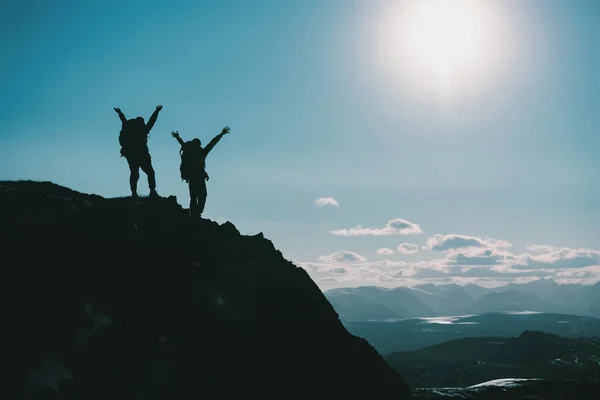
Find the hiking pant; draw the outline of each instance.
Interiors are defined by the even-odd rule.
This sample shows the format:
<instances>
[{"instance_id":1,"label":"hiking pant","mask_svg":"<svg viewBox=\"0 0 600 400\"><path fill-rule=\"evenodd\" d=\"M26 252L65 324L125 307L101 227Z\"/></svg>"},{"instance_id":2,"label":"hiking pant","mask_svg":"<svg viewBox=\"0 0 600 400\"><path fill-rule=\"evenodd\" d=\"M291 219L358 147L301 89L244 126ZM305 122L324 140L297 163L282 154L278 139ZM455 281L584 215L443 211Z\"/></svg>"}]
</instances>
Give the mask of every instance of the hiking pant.
<instances>
[{"instance_id":1,"label":"hiking pant","mask_svg":"<svg viewBox=\"0 0 600 400\"><path fill-rule=\"evenodd\" d=\"M197 178L189 181L190 205L190 212L191 216L196 217L200 217L204 210L206 202L207 195L207 191L206 182L203 176L202 178Z\"/></svg>"},{"instance_id":2,"label":"hiking pant","mask_svg":"<svg viewBox=\"0 0 600 400\"><path fill-rule=\"evenodd\" d=\"M155 172L152 166L149 151L137 153L126 156L127 161L130 169L130 187L132 194L137 193L137 185L139 178L139 169L141 168L143 172L147 175L148 183L150 191L154 192L156 189Z\"/></svg>"}]
</instances>

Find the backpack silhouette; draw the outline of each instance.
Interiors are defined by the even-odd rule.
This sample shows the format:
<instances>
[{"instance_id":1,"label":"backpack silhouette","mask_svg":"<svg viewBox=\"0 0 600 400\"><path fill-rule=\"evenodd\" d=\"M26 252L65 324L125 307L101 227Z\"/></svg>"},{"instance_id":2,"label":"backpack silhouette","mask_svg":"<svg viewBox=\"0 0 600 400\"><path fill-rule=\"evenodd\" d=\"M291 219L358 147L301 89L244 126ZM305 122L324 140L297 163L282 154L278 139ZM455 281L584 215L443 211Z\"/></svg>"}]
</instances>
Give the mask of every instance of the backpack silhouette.
<instances>
[{"instance_id":1,"label":"backpack silhouette","mask_svg":"<svg viewBox=\"0 0 600 400\"><path fill-rule=\"evenodd\" d=\"M202 162L204 158L204 152L199 143L192 140L186 142L182 145L180 150L181 160L180 169L181 179L187 181L203 176L205 179L205 173L204 166Z\"/></svg>"},{"instance_id":2,"label":"backpack silhouette","mask_svg":"<svg viewBox=\"0 0 600 400\"><path fill-rule=\"evenodd\" d=\"M133 148L137 148L145 146L147 144L147 140L146 127L144 122L137 118L127 120L123 125L121 130L119 134L119 142L121 146L121 155L123 156L125 152Z\"/></svg>"}]
</instances>

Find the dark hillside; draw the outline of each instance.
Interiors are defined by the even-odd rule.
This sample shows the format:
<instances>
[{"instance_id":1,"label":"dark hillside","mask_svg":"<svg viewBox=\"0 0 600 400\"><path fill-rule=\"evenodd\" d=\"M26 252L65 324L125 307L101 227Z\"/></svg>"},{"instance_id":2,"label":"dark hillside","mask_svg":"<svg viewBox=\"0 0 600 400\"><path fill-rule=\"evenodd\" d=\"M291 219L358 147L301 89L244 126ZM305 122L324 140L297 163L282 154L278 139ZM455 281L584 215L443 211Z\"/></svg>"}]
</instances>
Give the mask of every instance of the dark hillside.
<instances>
[{"instance_id":1,"label":"dark hillside","mask_svg":"<svg viewBox=\"0 0 600 400\"><path fill-rule=\"evenodd\" d=\"M349 334L320 290L303 269L286 260L263 235L244 236L229 222L220 225L207 219L193 222L173 198L152 200L108 199L79 193L50 183L28 182L0 182L0 240L9 312L3 323L14 358L5 361L15 376L6 377L18 399L25 390L42 398L85 399L129 398L144 399L215 397L226 398L232 395L275 397L326 395L338 398L360 395L376 398L406 399L412 395L403 380L365 340Z\"/></svg>"}]
</instances>

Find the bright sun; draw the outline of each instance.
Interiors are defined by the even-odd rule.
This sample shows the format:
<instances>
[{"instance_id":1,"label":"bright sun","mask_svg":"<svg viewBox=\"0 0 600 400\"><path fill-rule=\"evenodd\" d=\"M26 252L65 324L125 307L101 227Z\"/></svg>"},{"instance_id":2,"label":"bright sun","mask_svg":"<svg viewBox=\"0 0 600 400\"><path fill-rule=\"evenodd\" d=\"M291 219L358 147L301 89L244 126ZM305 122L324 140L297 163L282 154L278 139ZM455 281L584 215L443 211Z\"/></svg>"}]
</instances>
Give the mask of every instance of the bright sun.
<instances>
[{"instance_id":1,"label":"bright sun","mask_svg":"<svg viewBox=\"0 0 600 400\"><path fill-rule=\"evenodd\" d=\"M463 83L476 74L481 74L493 58L490 52L492 33L490 24L491 20L479 0L419 0L410 2L403 2L401 7L386 14L385 30L380 38L385 44L386 63L391 62L394 69L410 70L412 78L419 77L429 82L434 82L445 90L455 84Z\"/></svg>"},{"instance_id":2,"label":"bright sun","mask_svg":"<svg viewBox=\"0 0 600 400\"><path fill-rule=\"evenodd\" d=\"M477 56L481 50L480 46L482 34L478 21L473 14L473 8L468 6L465 2L446 2L423 4L417 11L414 22L410 24L408 34L415 54L426 66L431 67L438 73L440 78L446 81L450 79L453 72L477 62Z\"/></svg>"}]
</instances>

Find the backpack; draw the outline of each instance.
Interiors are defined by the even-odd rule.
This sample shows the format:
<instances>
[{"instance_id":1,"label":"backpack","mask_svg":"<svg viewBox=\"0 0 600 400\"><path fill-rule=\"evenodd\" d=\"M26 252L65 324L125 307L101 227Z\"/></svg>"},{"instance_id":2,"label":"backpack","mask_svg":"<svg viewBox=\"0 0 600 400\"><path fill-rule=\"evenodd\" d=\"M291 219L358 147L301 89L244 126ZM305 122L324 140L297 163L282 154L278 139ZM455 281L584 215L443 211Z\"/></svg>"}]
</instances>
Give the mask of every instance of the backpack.
<instances>
[{"instance_id":1,"label":"backpack","mask_svg":"<svg viewBox=\"0 0 600 400\"><path fill-rule=\"evenodd\" d=\"M140 124L140 122L135 119L128 119L122 126L121 130L119 134L119 142L121 146L121 155L123 156L132 148L143 146L147 143L147 136L144 131L145 125Z\"/></svg>"},{"instance_id":2,"label":"backpack","mask_svg":"<svg viewBox=\"0 0 600 400\"><path fill-rule=\"evenodd\" d=\"M180 150L181 160L180 169L181 179L187 181L197 177L199 173L205 174L204 167L202 162L204 156L201 147L196 145L191 141L188 141L183 144Z\"/></svg>"}]
</instances>

